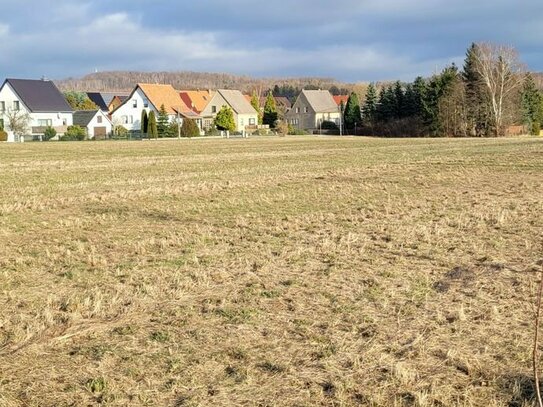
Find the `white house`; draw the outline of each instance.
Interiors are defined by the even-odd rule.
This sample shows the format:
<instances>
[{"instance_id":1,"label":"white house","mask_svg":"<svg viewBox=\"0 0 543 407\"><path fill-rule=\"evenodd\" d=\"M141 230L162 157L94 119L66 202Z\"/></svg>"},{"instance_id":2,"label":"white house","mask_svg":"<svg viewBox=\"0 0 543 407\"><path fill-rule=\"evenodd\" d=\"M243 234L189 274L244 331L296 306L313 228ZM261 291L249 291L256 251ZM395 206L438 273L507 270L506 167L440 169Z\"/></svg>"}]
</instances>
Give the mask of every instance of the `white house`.
<instances>
[{"instance_id":1,"label":"white house","mask_svg":"<svg viewBox=\"0 0 543 407\"><path fill-rule=\"evenodd\" d=\"M205 128L211 128L213 124L213 121L220 109L224 106L228 106L233 110L234 116L234 120L236 124L236 130L243 131L251 128L255 128L258 124L258 113L239 90L219 90L214 93L209 102L202 112L200 114L203 118Z\"/></svg>"},{"instance_id":2,"label":"white house","mask_svg":"<svg viewBox=\"0 0 543 407\"><path fill-rule=\"evenodd\" d=\"M73 115L73 124L86 129L88 139L105 139L112 131L112 123L105 113L101 110L90 110L88 111L75 111Z\"/></svg>"},{"instance_id":3,"label":"white house","mask_svg":"<svg viewBox=\"0 0 543 407\"><path fill-rule=\"evenodd\" d=\"M170 85L158 84L138 84L127 99L111 113L112 121L114 125L121 125L130 131L139 131L141 128L141 118L142 110L146 110L148 115L153 110L157 116L163 104L171 123L178 118L181 120L186 117L196 119L199 115L187 107L181 98L180 94Z\"/></svg>"},{"instance_id":4,"label":"white house","mask_svg":"<svg viewBox=\"0 0 543 407\"><path fill-rule=\"evenodd\" d=\"M24 136L34 136L43 135L46 127L53 127L59 135L65 133L67 127L73 124L73 110L67 102L65 98L52 81L43 80L6 79L0 89L0 126L10 131L10 116L27 114L29 118Z\"/></svg>"},{"instance_id":5,"label":"white house","mask_svg":"<svg viewBox=\"0 0 543 407\"><path fill-rule=\"evenodd\" d=\"M296 101L290 110L285 116L287 123L300 129L311 130L318 129L323 122L330 121L339 126L341 117L340 109L332 96L328 90L302 90Z\"/></svg>"}]
</instances>

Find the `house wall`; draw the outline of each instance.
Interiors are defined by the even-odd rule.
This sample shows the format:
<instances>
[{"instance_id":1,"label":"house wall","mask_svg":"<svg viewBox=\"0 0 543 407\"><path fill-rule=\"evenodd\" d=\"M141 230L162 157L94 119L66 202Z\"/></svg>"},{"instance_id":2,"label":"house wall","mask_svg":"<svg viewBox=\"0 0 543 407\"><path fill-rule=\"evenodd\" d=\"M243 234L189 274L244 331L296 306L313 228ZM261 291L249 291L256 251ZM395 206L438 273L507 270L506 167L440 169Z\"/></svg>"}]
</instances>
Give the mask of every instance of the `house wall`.
<instances>
[{"instance_id":1,"label":"house wall","mask_svg":"<svg viewBox=\"0 0 543 407\"><path fill-rule=\"evenodd\" d=\"M87 134L89 139L93 139L95 136L94 131L95 127L106 127L106 134L107 134L111 133L112 129L112 123L102 111L98 111L97 113L88 125L87 128ZM98 117L102 117L102 123L98 123Z\"/></svg>"},{"instance_id":2,"label":"house wall","mask_svg":"<svg viewBox=\"0 0 543 407\"><path fill-rule=\"evenodd\" d=\"M335 123L339 126L341 117L339 112L321 113L323 112L315 112L309 104L305 95L300 94L295 103L290 111L286 113L285 117L288 123L289 124L299 129L310 130L314 130L318 129L323 121L331 121Z\"/></svg>"},{"instance_id":3,"label":"house wall","mask_svg":"<svg viewBox=\"0 0 543 407\"><path fill-rule=\"evenodd\" d=\"M158 117L158 110L150 103L148 101L142 90L138 87L134 93L125 102L125 103L112 113L112 122L115 126L120 125L124 126L128 131L140 131L141 127L141 114L142 110L146 110L148 115L153 110ZM136 103L136 107L134 107L134 102Z\"/></svg>"},{"instance_id":4,"label":"house wall","mask_svg":"<svg viewBox=\"0 0 543 407\"><path fill-rule=\"evenodd\" d=\"M312 130L317 128L317 118L316 114L311 107L308 102L304 94L300 94L292 108L285 116L289 124L296 128L301 129Z\"/></svg>"},{"instance_id":5,"label":"house wall","mask_svg":"<svg viewBox=\"0 0 543 407\"><path fill-rule=\"evenodd\" d=\"M210 101L203 111L200 114L203 119L203 128L207 130L212 127L213 121L217 114L223 106L229 106L231 107L224 97L218 92L215 93ZM258 125L258 115L256 110L254 114L238 114L233 110L234 116L234 121L236 125L236 130L239 131L245 130L246 126L250 126L251 119L255 120L254 121L254 125Z\"/></svg>"},{"instance_id":6,"label":"house wall","mask_svg":"<svg viewBox=\"0 0 543 407\"><path fill-rule=\"evenodd\" d=\"M7 82L0 92L0 102L5 102L5 107L7 111L13 108L13 101L19 101L20 112L29 114L30 118L28 125L28 134L43 134L43 130L49 125L54 128L59 134L63 134L66 130L67 126L73 125L73 113L69 112L57 112L31 113L29 110L19 98L10 85ZM3 119L4 123L4 127L8 128L8 120L6 112L0 112L0 119Z\"/></svg>"}]
</instances>

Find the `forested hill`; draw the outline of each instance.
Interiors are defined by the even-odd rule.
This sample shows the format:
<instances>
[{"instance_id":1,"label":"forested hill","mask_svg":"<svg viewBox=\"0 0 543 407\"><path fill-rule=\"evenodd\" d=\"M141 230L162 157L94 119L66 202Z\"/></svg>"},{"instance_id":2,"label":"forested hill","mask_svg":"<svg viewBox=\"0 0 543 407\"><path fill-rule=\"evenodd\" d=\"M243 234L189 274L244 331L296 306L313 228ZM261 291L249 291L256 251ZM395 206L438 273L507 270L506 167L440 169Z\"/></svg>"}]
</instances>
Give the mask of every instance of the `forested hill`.
<instances>
[{"instance_id":1,"label":"forested hill","mask_svg":"<svg viewBox=\"0 0 543 407\"><path fill-rule=\"evenodd\" d=\"M71 78L63 80L55 81L61 90L66 91L70 90L79 91L131 91L136 83L149 83L170 84L177 89L219 89L223 88L238 89L245 92L260 91L265 91L275 86L284 87L300 88L328 89L336 93L345 93L353 88L353 85L345 84L330 78L254 78L247 76L239 76L230 74L218 73L182 72L143 72L113 71L89 74L80 78Z\"/></svg>"}]
</instances>

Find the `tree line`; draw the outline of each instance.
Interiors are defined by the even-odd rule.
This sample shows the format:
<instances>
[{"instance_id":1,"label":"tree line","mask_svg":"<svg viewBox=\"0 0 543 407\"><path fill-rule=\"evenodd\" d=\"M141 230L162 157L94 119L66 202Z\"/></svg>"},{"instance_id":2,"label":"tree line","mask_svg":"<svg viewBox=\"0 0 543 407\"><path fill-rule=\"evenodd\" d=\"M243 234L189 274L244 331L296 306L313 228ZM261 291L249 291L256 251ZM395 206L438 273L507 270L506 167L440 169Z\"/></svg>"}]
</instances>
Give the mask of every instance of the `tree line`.
<instances>
[{"instance_id":1,"label":"tree line","mask_svg":"<svg viewBox=\"0 0 543 407\"><path fill-rule=\"evenodd\" d=\"M468 48L462 70L453 63L429 78L418 77L411 83L397 82L381 86L379 92L374 83L368 86L364 101L361 105L357 94L352 92L344 110L344 121L347 129L360 134L383 136L440 136L467 137L503 136L511 125L522 124L533 134L539 134L543 117L543 96L531 74L527 73L514 48L507 46L485 43L474 43Z\"/></svg>"}]
</instances>

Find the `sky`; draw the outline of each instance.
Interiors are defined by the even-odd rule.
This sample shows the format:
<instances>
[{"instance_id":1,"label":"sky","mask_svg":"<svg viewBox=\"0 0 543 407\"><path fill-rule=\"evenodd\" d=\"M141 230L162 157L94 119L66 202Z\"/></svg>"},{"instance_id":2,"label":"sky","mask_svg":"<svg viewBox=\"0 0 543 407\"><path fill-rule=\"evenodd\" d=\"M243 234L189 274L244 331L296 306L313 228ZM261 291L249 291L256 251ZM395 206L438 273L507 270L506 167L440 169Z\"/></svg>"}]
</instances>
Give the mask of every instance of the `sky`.
<instances>
[{"instance_id":1,"label":"sky","mask_svg":"<svg viewBox=\"0 0 543 407\"><path fill-rule=\"evenodd\" d=\"M362 82L400 79L408 82L419 75L428 76L453 62L461 66L468 46L473 42L486 41L514 46L531 71L543 71L543 49L540 44L543 33L543 1L539 0L293 0L114 0L0 0L0 77L61 79L80 76L97 71L189 71L230 73L260 77L326 77L348 82Z\"/></svg>"}]
</instances>

